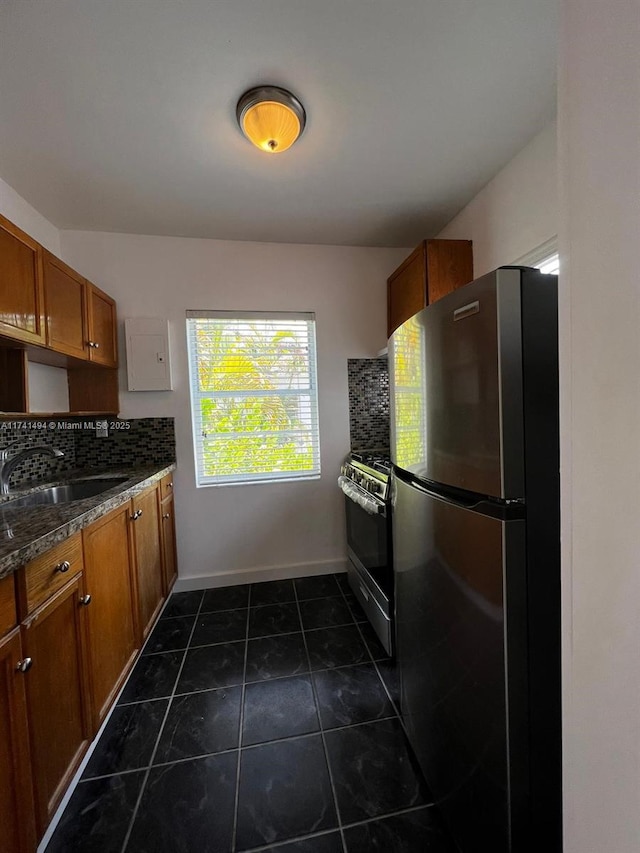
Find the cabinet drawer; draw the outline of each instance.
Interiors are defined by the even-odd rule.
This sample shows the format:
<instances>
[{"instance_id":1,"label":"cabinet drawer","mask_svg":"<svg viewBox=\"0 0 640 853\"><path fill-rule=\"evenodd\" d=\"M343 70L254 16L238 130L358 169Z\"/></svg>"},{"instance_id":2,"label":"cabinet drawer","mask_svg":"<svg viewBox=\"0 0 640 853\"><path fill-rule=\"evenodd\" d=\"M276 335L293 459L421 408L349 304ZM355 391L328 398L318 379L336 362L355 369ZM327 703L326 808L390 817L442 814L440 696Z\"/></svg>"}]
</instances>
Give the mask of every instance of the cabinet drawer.
<instances>
[{"instance_id":1,"label":"cabinet drawer","mask_svg":"<svg viewBox=\"0 0 640 853\"><path fill-rule=\"evenodd\" d=\"M162 478L160 482L161 490L161 499L165 499L173 493L173 473L171 473Z\"/></svg>"},{"instance_id":2,"label":"cabinet drawer","mask_svg":"<svg viewBox=\"0 0 640 853\"><path fill-rule=\"evenodd\" d=\"M18 589L20 606L23 616L31 612L78 573L83 570L83 559L81 533L77 533L24 566L18 574Z\"/></svg>"},{"instance_id":3,"label":"cabinet drawer","mask_svg":"<svg viewBox=\"0 0 640 853\"><path fill-rule=\"evenodd\" d=\"M0 581L0 638L17 624L17 616L15 603L14 580L14 575L9 575Z\"/></svg>"}]
</instances>

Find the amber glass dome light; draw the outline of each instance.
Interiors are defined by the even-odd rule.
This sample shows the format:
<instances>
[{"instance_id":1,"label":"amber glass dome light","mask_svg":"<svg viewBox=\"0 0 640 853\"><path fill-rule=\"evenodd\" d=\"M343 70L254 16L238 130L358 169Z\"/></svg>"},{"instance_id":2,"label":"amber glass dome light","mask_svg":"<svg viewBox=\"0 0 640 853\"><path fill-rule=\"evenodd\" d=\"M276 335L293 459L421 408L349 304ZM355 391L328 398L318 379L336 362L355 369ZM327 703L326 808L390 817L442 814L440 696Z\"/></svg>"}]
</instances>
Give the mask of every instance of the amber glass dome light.
<instances>
[{"instance_id":1,"label":"amber glass dome light","mask_svg":"<svg viewBox=\"0 0 640 853\"><path fill-rule=\"evenodd\" d=\"M306 120L305 110L300 101L288 91L274 86L261 86L247 91L238 101L236 112L238 123L243 133L256 147L269 153L280 153L291 147L303 131Z\"/></svg>"}]
</instances>

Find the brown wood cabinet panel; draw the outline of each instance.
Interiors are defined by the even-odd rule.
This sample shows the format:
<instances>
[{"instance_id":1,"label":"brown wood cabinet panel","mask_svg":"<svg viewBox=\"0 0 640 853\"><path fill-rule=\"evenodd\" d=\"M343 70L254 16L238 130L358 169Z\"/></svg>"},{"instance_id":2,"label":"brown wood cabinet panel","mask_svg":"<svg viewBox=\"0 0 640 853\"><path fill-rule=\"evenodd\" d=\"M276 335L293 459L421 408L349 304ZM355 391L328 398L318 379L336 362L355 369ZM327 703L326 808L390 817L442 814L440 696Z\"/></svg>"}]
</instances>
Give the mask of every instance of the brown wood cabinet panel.
<instances>
[{"instance_id":1,"label":"brown wood cabinet panel","mask_svg":"<svg viewBox=\"0 0 640 853\"><path fill-rule=\"evenodd\" d=\"M161 495L162 500L172 495L174 486L173 481L173 473L170 473L161 479L160 483Z\"/></svg>"},{"instance_id":2,"label":"brown wood cabinet panel","mask_svg":"<svg viewBox=\"0 0 640 853\"><path fill-rule=\"evenodd\" d=\"M389 278L387 284L387 297L388 337L404 322L423 308L473 279L472 241L432 239L423 241Z\"/></svg>"},{"instance_id":3,"label":"brown wood cabinet panel","mask_svg":"<svg viewBox=\"0 0 640 853\"><path fill-rule=\"evenodd\" d=\"M84 548L85 586L93 601L87 610L90 680L94 729L102 721L133 660L138 647L133 564L129 531L130 502L111 512L82 531Z\"/></svg>"},{"instance_id":4,"label":"brown wood cabinet panel","mask_svg":"<svg viewBox=\"0 0 640 853\"><path fill-rule=\"evenodd\" d=\"M72 577L83 570L82 535L78 532L24 566L16 575L21 616L25 616L41 604L51 595L66 584Z\"/></svg>"},{"instance_id":5,"label":"brown wood cabinet panel","mask_svg":"<svg viewBox=\"0 0 640 853\"><path fill-rule=\"evenodd\" d=\"M108 367L117 367L117 330L116 303L112 298L88 281L88 305L89 357L91 361Z\"/></svg>"},{"instance_id":6,"label":"brown wood cabinet panel","mask_svg":"<svg viewBox=\"0 0 640 853\"><path fill-rule=\"evenodd\" d=\"M45 250L43 264L47 338L47 345L58 352L84 359L89 357L87 320L86 281L77 272L50 253Z\"/></svg>"},{"instance_id":7,"label":"brown wood cabinet panel","mask_svg":"<svg viewBox=\"0 0 640 853\"><path fill-rule=\"evenodd\" d=\"M92 736L86 657L86 606L80 602L85 593L82 574L76 576L22 624L22 639L24 654L32 659L32 665L25 676L38 835L42 836L90 742Z\"/></svg>"},{"instance_id":8,"label":"brown wood cabinet panel","mask_svg":"<svg viewBox=\"0 0 640 853\"><path fill-rule=\"evenodd\" d=\"M177 577L177 561L175 531L174 504L174 496L171 494L160 502L160 508L162 528L162 541L163 563L165 586L165 594L168 595Z\"/></svg>"},{"instance_id":9,"label":"brown wood cabinet panel","mask_svg":"<svg viewBox=\"0 0 640 853\"><path fill-rule=\"evenodd\" d=\"M17 617L15 597L14 578L12 574L0 580L0 637L7 633L15 627L17 623Z\"/></svg>"},{"instance_id":10,"label":"brown wood cabinet panel","mask_svg":"<svg viewBox=\"0 0 640 853\"><path fill-rule=\"evenodd\" d=\"M27 350L2 347L0 351L0 412L27 412L29 407L28 384L28 373Z\"/></svg>"},{"instance_id":11,"label":"brown wood cabinet panel","mask_svg":"<svg viewBox=\"0 0 640 853\"><path fill-rule=\"evenodd\" d=\"M98 367L91 365L84 367L70 368L68 372L69 402L70 412L119 413L118 370Z\"/></svg>"},{"instance_id":12,"label":"brown wood cabinet panel","mask_svg":"<svg viewBox=\"0 0 640 853\"><path fill-rule=\"evenodd\" d=\"M0 334L17 340L39 344L45 344L45 331L42 262L42 248L38 243L4 217L0 215Z\"/></svg>"},{"instance_id":13,"label":"brown wood cabinet panel","mask_svg":"<svg viewBox=\"0 0 640 853\"><path fill-rule=\"evenodd\" d=\"M471 241L457 240L426 240L427 282L427 303L431 304L459 287L463 286L473 280L473 262Z\"/></svg>"},{"instance_id":14,"label":"brown wood cabinet panel","mask_svg":"<svg viewBox=\"0 0 640 853\"><path fill-rule=\"evenodd\" d=\"M139 623L142 641L146 637L162 605L164 598L164 584L161 542L162 535L159 515L158 496L158 488L156 487L135 497L131 502L131 532L135 562Z\"/></svg>"},{"instance_id":15,"label":"brown wood cabinet panel","mask_svg":"<svg viewBox=\"0 0 640 853\"><path fill-rule=\"evenodd\" d=\"M24 679L26 674L17 671L18 663L23 659L19 628L17 628L0 641L0 826L2 850L8 853L35 853L36 839L31 771L31 764Z\"/></svg>"},{"instance_id":16,"label":"brown wood cabinet panel","mask_svg":"<svg viewBox=\"0 0 640 853\"><path fill-rule=\"evenodd\" d=\"M414 251L392 275L388 280L387 298L388 316L388 337L402 323L426 305L426 269L424 244L420 244Z\"/></svg>"}]
</instances>

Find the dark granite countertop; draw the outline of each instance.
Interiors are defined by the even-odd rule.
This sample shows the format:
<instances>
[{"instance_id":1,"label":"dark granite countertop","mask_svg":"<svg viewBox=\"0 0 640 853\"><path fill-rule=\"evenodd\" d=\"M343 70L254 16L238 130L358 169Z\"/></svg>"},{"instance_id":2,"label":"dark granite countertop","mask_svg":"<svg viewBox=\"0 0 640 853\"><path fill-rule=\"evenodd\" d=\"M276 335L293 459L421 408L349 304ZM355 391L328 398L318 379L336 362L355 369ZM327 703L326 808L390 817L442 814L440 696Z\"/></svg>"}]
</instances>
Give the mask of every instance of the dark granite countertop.
<instances>
[{"instance_id":1,"label":"dark granite countertop","mask_svg":"<svg viewBox=\"0 0 640 853\"><path fill-rule=\"evenodd\" d=\"M59 485L80 478L110 478L126 480L97 495L68 503L27 508L13 509L4 501L0 501L0 579L12 573L21 566L94 521L148 488L175 469L175 463L160 468L156 465L105 471L78 471L66 473L64 478L52 483L42 483L12 492L11 497L18 497L51 485Z\"/></svg>"}]
</instances>

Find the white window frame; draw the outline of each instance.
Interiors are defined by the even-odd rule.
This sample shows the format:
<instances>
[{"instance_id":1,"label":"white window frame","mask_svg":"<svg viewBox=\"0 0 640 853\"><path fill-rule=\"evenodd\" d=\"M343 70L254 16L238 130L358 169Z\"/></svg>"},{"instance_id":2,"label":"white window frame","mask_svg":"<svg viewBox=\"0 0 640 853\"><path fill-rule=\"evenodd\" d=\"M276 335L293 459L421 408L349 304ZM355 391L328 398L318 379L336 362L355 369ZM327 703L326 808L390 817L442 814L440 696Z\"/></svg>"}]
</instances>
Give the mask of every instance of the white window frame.
<instances>
[{"instance_id":1,"label":"white window frame","mask_svg":"<svg viewBox=\"0 0 640 853\"><path fill-rule=\"evenodd\" d=\"M187 345L189 368L189 382L196 484L197 488L267 483L295 482L320 479L321 472L317 373L317 353L315 323L315 314L311 312L292 312L188 310L186 314ZM270 396L281 397L304 394L310 397L311 407L313 442L313 467L302 472L268 472L207 476L204 471L201 400L219 397L249 397L257 395L255 390L244 390L217 392L203 392L199 390L197 356L191 340L189 321L196 319L219 319L231 321L303 321L309 325L309 387L302 389L278 389L270 391L260 391L260 396ZM264 430L264 434L275 435L275 431ZM260 435L259 431L250 435Z\"/></svg>"},{"instance_id":2,"label":"white window frame","mask_svg":"<svg viewBox=\"0 0 640 853\"><path fill-rule=\"evenodd\" d=\"M545 266L554 261L559 261L558 254L558 241L556 236L547 241L514 262L514 265L534 267L543 271Z\"/></svg>"}]
</instances>

